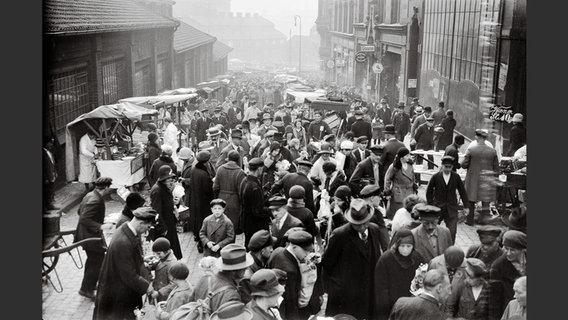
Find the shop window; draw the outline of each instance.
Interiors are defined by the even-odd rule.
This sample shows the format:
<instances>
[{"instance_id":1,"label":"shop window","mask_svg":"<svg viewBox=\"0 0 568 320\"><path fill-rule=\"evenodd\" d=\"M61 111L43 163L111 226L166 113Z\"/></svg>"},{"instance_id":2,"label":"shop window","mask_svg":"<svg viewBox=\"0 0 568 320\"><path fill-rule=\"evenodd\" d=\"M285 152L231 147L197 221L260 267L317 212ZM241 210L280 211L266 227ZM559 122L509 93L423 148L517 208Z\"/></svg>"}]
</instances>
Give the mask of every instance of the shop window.
<instances>
[{"instance_id":1,"label":"shop window","mask_svg":"<svg viewBox=\"0 0 568 320\"><path fill-rule=\"evenodd\" d=\"M141 64L137 63L135 67L134 84L134 96L148 96L153 94L151 88L152 88L150 80L150 68L148 63Z\"/></svg>"},{"instance_id":2,"label":"shop window","mask_svg":"<svg viewBox=\"0 0 568 320\"><path fill-rule=\"evenodd\" d=\"M48 81L47 87L49 100L48 106L50 121L54 126L56 135L61 142L64 138L66 125L84 113L91 111L88 96L88 80L86 68L82 68L67 72L59 73L52 75Z\"/></svg>"},{"instance_id":3,"label":"shop window","mask_svg":"<svg viewBox=\"0 0 568 320\"><path fill-rule=\"evenodd\" d=\"M126 97L125 86L126 77L125 76L125 65L123 60L113 60L115 61L104 62L102 63L103 83L103 104L111 104L116 103L120 99Z\"/></svg>"}]
</instances>

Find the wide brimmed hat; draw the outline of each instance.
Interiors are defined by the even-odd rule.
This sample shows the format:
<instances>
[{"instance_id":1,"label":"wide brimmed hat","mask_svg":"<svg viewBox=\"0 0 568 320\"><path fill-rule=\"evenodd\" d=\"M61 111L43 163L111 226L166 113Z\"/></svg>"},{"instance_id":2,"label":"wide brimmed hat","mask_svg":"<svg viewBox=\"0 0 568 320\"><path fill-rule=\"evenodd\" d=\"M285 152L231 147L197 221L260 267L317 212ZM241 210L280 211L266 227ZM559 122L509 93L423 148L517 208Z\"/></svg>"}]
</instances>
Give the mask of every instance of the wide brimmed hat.
<instances>
[{"instance_id":1,"label":"wide brimmed hat","mask_svg":"<svg viewBox=\"0 0 568 320\"><path fill-rule=\"evenodd\" d=\"M250 279L251 291L251 296L260 296L269 297L284 292L285 290L284 286L280 285L279 281L277 274L273 270L269 269L260 269L252 275Z\"/></svg>"},{"instance_id":2,"label":"wide brimmed hat","mask_svg":"<svg viewBox=\"0 0 568 320\"><path fill-rule=\"evenodd\" d=\"M158 175L159 175L158 180L160 182L165 180L169 178L175 178L176 176L172 169L169 165L163 165L159 168Z\"/></svg>"},{"instance_id":3,"label":"wide brimmed hat","mask_svg":"<svg viewBox=\"0 0 568 320\"><path fill-rule=\"evenodd\" d=\"M253 318L253 314L249 309L245 308L245 304L239 301L229 301L224 303L214 312L210 315L209 320L249 320Z\"/></svg>"},{"instance_id":4,"label":"wide brimmed hat","mask_svg":"<svg viewBox=\"0 0 568 320\"><path fill-rule=\"evenodd\" d=\"M222 248L220 252L220 256L218 259L218 265L220 270L227 270L225 271L238 270L243 269L248 267L254 263L254 259L250 254L246 252L246 248L244 246L237 244L229 244Z\"/></svg>"},{"instance_id":5,"label":"wide brimmed hat","mask_svg":"<svg viewBox=\"0 0 568 320\"><path fill-rule=\"evenodd\" d=\"M522 122L523 120L523 115L520 113L515 113L511 121L514 122Z\"/></svg>"},{"instance_id":6,"label":"wide brimmed hat","mask_svg":"<svg viewBox=\"0 0 568 320\"><path fill-rule=\"evenodd\" d=\"M215 126L206 130L206 135L210 137L212 136L216 136L221 134L221 130L217 127Z\"/></svg>"},{"instance_id":7,"label":"wide brimmed hat","mask_svg":"<svg viewBox=\"0 0 568 320\"><path fill-rule=\"evenodd\" d=\"M210 141L204 140L206 141L203 141L199 142L198 147L199 150L202 151L208 151L214 149L214 147Z\"/></svg>"},{"instance_id":8,"label":"wide brimmed hat","mask_svg":"<svg viewBox=\"0 0 568 320\"><path fill-rule=\"evenodd\" d=\"M394 125L390 124L386 124L388 125L385 125L385 130L384 128L383 133L388 134L393 134L394 136L395 132L395 128Z\"/></svg>"},{"instance_id":9,"label":"wide brimmed hat","mask_svg":"<svg viewBox=\"0 0 568 320\"><path fill-rule=\"evenodd\" d=\"M488 130L486 129L476 129L475 131L475 135L478 136L486 138L488 137Z\"/></svg>"},{"instance_id":10,"label":"wide brimmed hat","mask_svg":"<svg viewBox=\"0 0 568 320\"><path fill-rule=\"evenodd\" d=\"M414 111L416 115L417 114L419 115L421 114L425 111L424 110L422 106L417 106Z\"/></svg>"},{"instance_id":11,"label":"wide brimmed hat","mask_svg":"<svg viewBox=\"0 0 568 320\"><path fill-rule=\"evenodd\" d=\"M369 221L372 217L372 213L368 209L368 207L365 200L356 198L350 202L350 207L347 211L345 217L347 221L351 223L356 225L360 225L365 223Z\"/></svg>"},{"instance_id":12,"label":"wide brimmed hat","mask_svg":"<svg viewBox=\"0 0 568 320\"><path fill-rule=\"evenodd\" d=\"M287 199L284 197L280 196L276 195L278 196L274 196L269 199L269 209L274 210L274 209L278 209L286 205L287 203Z\"/></svg>"}]
</instances>

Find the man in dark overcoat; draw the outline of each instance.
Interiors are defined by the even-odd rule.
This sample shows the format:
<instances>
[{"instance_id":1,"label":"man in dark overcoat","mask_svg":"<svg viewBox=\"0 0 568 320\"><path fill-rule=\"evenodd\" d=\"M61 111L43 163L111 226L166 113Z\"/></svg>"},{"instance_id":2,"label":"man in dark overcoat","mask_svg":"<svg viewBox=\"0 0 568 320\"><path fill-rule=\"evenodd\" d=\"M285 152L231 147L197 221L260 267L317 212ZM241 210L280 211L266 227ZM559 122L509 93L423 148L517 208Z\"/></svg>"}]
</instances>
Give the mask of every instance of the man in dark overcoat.
<instances>
[{"instance_id":1,"label":"man in dark overcoat","mask_svg":"<svg viewBox=\"0 0 568 320\"><path fill-rule=\"evenodd\" d=\"M392 309L389 319L396 320L440 320L448 318L446 314L441 310L441 306L449 296L451 292L451 287L448 275L440 270L435 269L427 271L423 281L424 292L420 293L414 297L400 297L395 303Z\"/></svg>"},{"instance_id":2,"label":"man in dark overcoat","mask_svg":"<svg viewBox=\"0 0 568 320\"><path fill-rule=\"evenodd\" d=\"M311 162L303 160L297 161L298 168L298 172L286 174L283 178L279 180L272 186L271 190L271 194L282 193L287 199L289 196L289 191L293 185L300 185L304 187L305 193L305 207L312 212L316 212L313 197L313 184L308 175L312 166Z\"/></svg>"},{"instance_id":3,"label":"man in dark overcoat","mask_svg":"<svg viewBox=\"0 0 568 320\"><path fill-rule=\"evenodd\" d=\"M377 109L375 117L378 118L382 121L385 126L392 123L392 111L390 107L388 105L386 100L385 99L381 99L380 103L380 107Z\"/></svg>"},{"instance_id":4,"label":"man in dark overcoat","mask_svg":"<svg viewBox=\"0 0 568 320\"><path fill-rule=\"evenodd\" d=\"M253 158L248 163L249 173L243 181L242 181L239 192L242 205L242 213L244 225L245 243L245 247L248 247L249 242L253 234L260 230L268 230L272 215L269 209L265 207L265 202L264 195L260 180L263 168L263 161L259 158Z\"/></svg>"},{"instance_id":5,"label":"man in dark overcoat","mask_svg":"<svg viewBox=\"0 0 568 320\"><path fill-rule=\"evenodd\" d=\"M308 232L299 230L291 232L288 237L289 244L285 247L276 248L271 255L267 264L267 268L276 268L286 272L285 291L283 295L283 300L279 308L279 312L283 320L307 320L311 315L315 314L319 311L320 305L319 298L314 291L311 296L307 306L300 308L298 304L302 287L302 277L299 263L305 260L308 254L314 251L313 238Z\"/></svg>"},{"instance_id":6,"label":"man in dark overcoat","mask_svg":"<svg viewBox=\"0 0 568 320\"><path fill-rule=\"evenodd\" d=\"M464 143L465 139L463 135L457 134L454 138L454 142L446 147L444 152L444 156L451 156L454 158L453 167L452 171L456 171L461 168L461 166L459 162L459 150Z\"/></svg>"},{"instance_id":7,"label":"man in dark overcoat","mask_svg":"<svg viewBox=\"0 0 568 320\"><path fill-rule=\"evenodd\" d=\"M398 106L398 111L393 114L392 119L392 123L394 127L396 134L396 138L400 141L404 141L404 138L410 130L410 118L408 114L404 110L405 107L404 102L399 102L397 108Z\"/></svg>"},{"instance_id":8,"label":"man in dark overcoat","mask_svg":"<svg viewBox=\"0 0 568 320\"><path fill-rule=\"evenodd\" d=\"M381 158L381 162L385 169L385 173L388 168L394 161L396 155L398 151L401 147L405 147L404 143L398 140L395 135L395 130L393 125L387 125L383 131L386 140Z\"/></svg>"},{"instance_id":9,"label":"man in dark overcoat","mask_svg":"<svg viewBox=\"0 0 568 320\"><path fill-rule=\"evenodd\" d=\"M150 190L151 206L158 214L158 219L156 231L153 241L160 236L163 236L168 239L172 250L177 259L182 259L182 253L176 227L177 220L174 213L174 202L172 193L174 181L176 175L167 164L160 167L158 180ZM167 231L165 235L162 232Z\"/></svg>"},{"instance_id":10,"label":"man in dark overcoat","mask_svg":"<svg viewBox=\"0 0 568 320\"><path fill-rule=\"evenodd\" d=\"M142 245L140 236L150 229L156 218L156 211L149 207L141 207L134 211L132 220L121 225L114 233L106 255L102 264L93 315L93 320L135 319L134 309L143 307L142 297L145 293L149 295L154 291L151 285L151 275L144 265Z\"/></svg>"},{"instance_id":11,"label":"man in dark overcoat","mask_svg":"<svg viewBox=\"0 0 568 320\"><path fill-rule=\"evenodd\" d=\"M82 200L78 210L79 217L74 236L74 243L85 239L92 238L103 237L101 227L104 223L105 211L105 202L104 198L108 193L113 180L108 177L99 177L94 182L95 189L86 194ZM84 268L84 274L79 293L81 295L89 298L94 299L94 292L99 278L99 274L105 253L105 249L102 242L88 242L83 245L83 249L87 256Z\"/></svg>"},{"instance_id":12,"label":"man in dark overcoat","mask_svg":"<svg viewBox=\"0 0 568 320\"><path fill-rule=\"evenodd\" d=\"M235 234L241 234L243 231L243 224L241 212L241 206L239 194L239 188L243 179L245 179L246 175L239 164L241 158L238 151L233 150L229 151L227 156L228 162L222 165L218 168L215 180L213 184L213 188L214 196L225 201L226 203L225 214L231 221L234 227Z\"/></svg>"},{"instance_id":13,"label":"man in dark overcoat","mask_svg":"<svg viewBox=\"0 0 568 320\"><path fill-rule=\"evenodd\" d=\"M351 125L350 129L353 133L355 137L365 136L369 139L371 139L372 133L371 123L368 122L363 119L364 115L363 111L359 110L357 110L356 112L355 110L355 115L356 121Z\"/></svg>"},{"instance_id":14,"label":"man in dark overcoat","mask_svg":"<svg viewBox=\"0 0 568 320\"><path fill-rule=\"evenodd\" d=\"M348 223L333 230L330 237L328 245L322 257L322 264L325 275L328 297L326 311L326 316L333 316L337 314L349 314L358 319L373 319L374 300L374 268L381 254L380 230L378 226L369 222L373 215L368 209L369 208L364 200L355 198L351 202L350 207L345 216Z\"/></svg>"},{"instance_id":15,"label":"man in dark overcoat","mask_svg":"<svg viewBox=\"0 0 568 320\"><path fill-rule=\"evenodd\" d=\"M203 150L197 153L196 158L197 162L192 169L190 175L189 187L190 193L190 217L189 222L191 226L194 238L197 243L198 251L203 253L203 246L199 240L199 233L201 229L204 218L210 214L210 202L214 199L213 186L213 181L207 169L207 164L210 159L210 155L209 151Z\"/></svg>"},{"instance_id":16,"label":"man in dark overcoat","mask_svg":"<svg viewBox=\"0 0 568 320\"><path fill-rule=\"evenodd\" d=\"M358 163L349 181L349 186L351 189L354 196L358 196L360 191L368 184L376 184L382 188L384 187L384 173L386 170L380 161L380 158L384 149L384 145L376 145L371 147L372 154L369 157Z\"/></svg>"},{"instance_id":17,"label":"man in dark overcoat","mask_svg":"<svg viewBox=\"0 0 568 320\"><path fill-rule=\"evenodd\" d=\"M452 171L454 158L450 156L443 156L441 160L442 169L431 177L427 185L426 194L427 203L435 206L441 209L441 215L440 222L444 221L451 233L453 243L455 243L457 229L459 204L457 200L456 191L458 191L463 204L468 204L467 193L460 176L456 172Z\"/></svg>"}]
</instances>

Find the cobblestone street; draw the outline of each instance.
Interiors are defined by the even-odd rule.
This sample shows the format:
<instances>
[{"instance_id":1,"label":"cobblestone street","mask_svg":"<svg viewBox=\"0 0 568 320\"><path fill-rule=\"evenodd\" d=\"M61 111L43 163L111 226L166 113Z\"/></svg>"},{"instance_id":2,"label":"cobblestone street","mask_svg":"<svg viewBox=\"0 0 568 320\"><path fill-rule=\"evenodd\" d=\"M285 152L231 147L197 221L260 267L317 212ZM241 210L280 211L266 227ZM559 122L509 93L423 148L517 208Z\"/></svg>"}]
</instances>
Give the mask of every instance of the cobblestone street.
<instances>
[{"instance_id":1,"label":"cobblestone street","mask_svg":"<svg viewBox=\"0 0 568 320\"><path fill-rule=\"evenodd\" d=\"M77 248L60 256L55 268L49 275L53 285L47 280L42 281L42 312L44 320L91 320L95 302L77 294L83 277L83 269L78 267L85 263L86 256L82 248ZM76 228L78 217L77 213L78 205L84 193L82 184L72 183L65 186L56 193L56 204L64 209L60 222L60 227L62 231ZM184 258L182 260L187 264L190 270L189 282L193 285L197 283L202 274L197 264L203 255L198 253L195 241L191 232L178 233ZM475 230L477 226L471 227L460 222L455 243L465 251L471 244L478 243L479 239ZM111 193L110 200L106 201L106 214L120 213L123 206L122 199L115 193ZM73 242L73 235L65 235L64 239L67 246ZM236 242L244 244L244 235L238 235ZM423 195L425 186L420 186L419 194ZM140 192L147 198L148 189ZM55 291L54 284L59 291L61 285L61 292ZM61 284L57 280L58 274Z\"/></svg>"}]
</instances>

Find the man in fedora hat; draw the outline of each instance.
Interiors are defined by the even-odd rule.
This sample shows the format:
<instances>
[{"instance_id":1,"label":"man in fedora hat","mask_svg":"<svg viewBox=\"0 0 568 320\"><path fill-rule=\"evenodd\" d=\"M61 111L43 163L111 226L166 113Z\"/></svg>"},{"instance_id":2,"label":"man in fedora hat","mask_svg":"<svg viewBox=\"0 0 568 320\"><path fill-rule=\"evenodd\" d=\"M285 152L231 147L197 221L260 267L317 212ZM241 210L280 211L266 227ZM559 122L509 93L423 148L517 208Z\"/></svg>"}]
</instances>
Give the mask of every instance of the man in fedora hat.
<instances>
[{"instance_id":1,"label":"man in fedora hat","mask_svg":"<svg viewBox=\"0 0 568 320\"><path fill-rule=\"evenodd\" d=\"M369 157L358 163L349 181L349 185L354 195L357 196L362 188L368 184L373 184L377 185L382 189L384 186L384 173L387 168L385 168L380 160L384 150L384 145L375 145L370 147L371 153Z\"/></svg>"},{"instance_id":2,"label":"man in fedora hat","mask_svg":"<svg viewBox=\"0 0 568 320\"><path fill-rule=\"evenodd\" d=\"M191 126L195 133L196 141L196 143L199 143L207 139L207 129L211 126L212 122L207 113L203 113L200 111L195 111L194 116L196 117L195 118L192 122Z\"/></svg>"},{"instance_id":3,"label":"man in fedora hat","mask_svg":"<svg viewBox=\"0 0 568 320\"><path fill-rule=\"evenodd\" d=\"M399 102L397 106L398 111L393 114L392 119L392 124L394 125L395 133L396 138L400 141L404 141L404 138L410 130L410 118L406 111L404 110L405 106L404 102Z\"/></svg>"},{"instance_id":4,"label":"man in fedora hat","mask_svg":"<svg viewBox=\"0 0 568 320\"><path fill-rule=\"evenodd\" d=\"M409 115L411 119L411 121L415 118L416 114L421 114L422 108L422 107L419 103L419 99L415 97L411 101L411 103L409 107Z\"/></svg>"},{"instance_id":5,"label":"man in fedora hat","mask_svg":"<svg viewBox=\"0 0 568 320\"><path fill-rule=\"evenodd\" d=\"M282 303L280 304L279 311L283 319L294 319L307 320L311 315L315 314L319 311L320 305L319 297L312 293L310 297L305 296L304 286L306 282L302 277L301 266L310 253L314 252L314 239L312 235L307 232L302 230L290 232L288 236L288 245L285 247L279 247L274 250L268 262L268 268L276 268L285 271L287 275L285 283L285 289ZM309 301L306 306L300 306L300 299Z\"/></svg>"},{"instance_id":6,"label":"man in fedora hat","mask_svg":"<svg viewBox=\"0 0 568 320\"><path fill-rule=\"evenodd\" d=\"M221 137L222 133L221 129L217 126L213 126L207 130L207 135L209 140L213 146L213 147L210 151L211 156L210 160L212 165L214 165L216 169L217 167L216 165L219 158L222 150L229 145L229 142L225 139Z\"/></svg>"},{"instance_id":7,"label":"man in fedora hat","mask_svg":"<svg viewBox=\"0 0 568 320\"><path fill-rule=\"evenodd\" d=\"M434 119L431 115L425 118L426 122L416 128L414 136L414 140L411 141L415 146L416 149L425 150L434 150Z\"/></svg>"},{"instance_id":8,"label":"man in fedora hat","mask_svg":"<svg viewBox=\"0 0 568 320\"><path fill-rule=\"evenodd\" d=\"M273 217L270 226L270 234L277 239L273 245L274 248L281 247L285 246L284 234L290 229L294 227L300 227L305 228L304 224L297 218L288 213L286 206L288 201L282 196L277 195L269 198L269 208L271 211Z\"/></svg>"},{"instance_id":9,"label":"man in fedora hat","mask_svg":"<svg viewBox=\"0 0 568 320\"><path fill-rule=\"evenodd\" d=\"M141 308L143 304L142 297L146 293L149 297L154 291L151 282L151 275L149 270L144 267L143 254L140 241L140 236L148 231L155 221L156 217L156 211L150 207L145 206L134 210L132 220L121 225L114 233L107 252L102 262L102 266L100 270L99 279L93 314L93 319L134 319L133 311L136 307Z\"/></svg>"},{"instance_id":10,"label":"man in fedora hat","mask_svg":"<svg viewBox=\"0 0 568 320\"><path fill-rule=\"evenodd\" d=\"M214 113L211 119L213 124L216 125L221 125L224 131L229 129L228 124L227 116L223 113L221 112L223 111L221 106L217 106L213 108L214 112Z\"/></svg>"},{"instance_id":11,"label":"man in fedora hat","mask_svg":"<svg viewBox=\"0 0 568 320\"><path fill-rule=\"evenodd\" d=\"M231 137L230 141L226 147L222 149L218 159L216 163L216 168L220 167L227 162L227 157L228 153L232 150L237 151L240 157L239 158L238 165L242 168L243 161L247 154L242 146L242 138L243 140L242 130L238 129L232 129L230 136Z\"/></svg>"},{"instance_id":12,"label":"man in fedora hat","mask_svg":"<svg viewBox=\"0 0 568 320\"><path fill-rule=\"evenodd\" d=\"M195 288L191 301L195 301L198 299L204 299L208 297L208 293L213 292L219 292L209 298L209 306L212 313L218 310L225 303L232 301L240 302L241 299L238 287L240 282L243 278L248 267L254 263L252 256L246 252L245 247L239 244L232 243L227 245L221 249L217 264L219 271L209 276L201 277Z\"/></svg>"},{"instance_id":13,"label":"man in fedora hat","mask_svg":"<svg viewBox=\"0 0 568 320\"><path fill-rule=\"evenodd\" d=\"M492 219L489 209L489 203L497 201L497 191L496 189L497 175L500 169L497 153L495 149L485 144L488 134L485 130L478 129L475 131L476 145L467 149L465 154L464 159L461 163L461 167L467 170L465 181L465 187L469 201L469 211L466 222L470 226L474 225L475 205L480 200L482 205L479 222L484 224L488 222Z\"/></svg>"},{"instance_id":14,"label":"man in fedora hat","mask_svg":"<svg viewBox=\"0 0 568 320\"><path fill-rule=\"evenodd\" d=\"M231 129L235 127L240 121L239 119L242 118L242 110L237 107L236 99L235 101L234 99L230 107L228 108L227 113L227 118L229 129Z\"/></svg>"},{"instance_id":15,"label":"man in fedora hat","mask_svg":"<svg viewBox=\"0 0 568 320\"><path fill-rule=\"evenodd\" d=\"M441 213L441 209L435 206L419 203L413 208L418 212L421 225L411 230L416 242L415 250L422 255L425 261L429 261L436 256L443 254L446 249L453 244L453 243L450 231L447 227L439 225L439 221Z\"/></svg>"},{"instance_id":16,"label":"man in fedora hat","mask_svg":"<svg viewBox=\"0 0 568 320\"><path fill-rule=\"evenodd\" d=\"M99 177L93 183L95 188L84 196L80 204L77 212L79 217L74 235L74 243L86 239L96 237L102 237L102 231L105 215L105 197L109 194L112 183L112 178L106 177ZM105 253L105 249L101 242L89 242L81 246L87 255L87 259L85 263L84 274L80 289L79 294L94 300L94 292L99 278L99 274Z\"/></svg>"},{"instance_id":17,"label":"man in fedora hat","mask_svg":"<svg viewBox=\"0 0 568 320\"><path fill-rule=\"evenodd\" d=\"M405 147L404 143L396 138L394 125L386 125L383 131L384 136L386 141L384 144L384 148L383 153L381 157L381 162L382 162L386 173L386 168L388 168L394 161L396 155L398 151L401 147Z\"/></svg>"},{"instance_id":18,"label":"man in fedora hat","mask_svg":"<svg viewBox=\"0 0 568 320\"><path fill-rule=\"evenodd\" d=\"M496 226L489 225L485 226L482 226L476 230L480 241L480 243L471 245L466 252L466 258L477 258L484 262L486 266L491 266L496 259L503 255L504 251L501 247L501 244L503 229Z\"/></svg>"},{"instance_id":19,"label":"man in fedora hat","mask_svg":"<svg viewBox=\"0 0 568 320\"><path fill-rule=\"evenodd\" d=\"M349 130L353 132L354 136L358 137L362 136L366 136L369 139L371 139L372 133L371 123L368 122L363 119L364 115L363 111L359 110L358 110L356 111L355 112L355 121L351 126Z\"/></svg>"},{"instance_id":20,"label":"man in fedora hat","mask_svg":"<svg viewBox=\"0 0 568 320\"><path fill-rule=\"evenodd\" d=\"M154 236L152 240L154 240L160 236L164 236L170 241L171 249L178 260L182 258L182 255L180 243L177 233L176 224L177 220L174 213L175 210L173 197L172 193L173 187L175 181L176 175L167 164L159 168L159 176L157 181L150 190L151 206L158 214L156 227Z\"/></svg>"},{"instance_id":21,"label":"man in fedora hat","mask_svg":"<svg viewBox=\"0 0 568 320\"><path fill-rule=\"evenodd\" d=\"M326 309L326 316L333 316L337 314L349 314L359 319L373 319L374 300L375 266L381 254L381 238L378 226L369 222L373 215L369 208L364 200L355 198L351 201L350 208L346 213L345 217L348 223L333 230L330 237L328 245L322 257L322 266L329 279L327 283L328 301Z\"/></svg>"},{"instance_id":22,"label":"man in fedora hat","mask_svg":"<svg viewBox=\"0 0 568 320\"><path fill-rule=\"evenodd\" d=\"M434 174L429 181L426 190L426 195L427 203L435 206L441 209L441 217L440 222L443 220L445 224L450 230L452 238L452 242L455 242L457 230L459 204L456 195L458 191L463 204L469 204L466 190L459 174L453 171L453 166L454 158L450 156L443 156L441 160L442 167L440 171ZM464 210L467 211L466 207Z\"/></svg>"},{"instance_id":23,"label":"man in fedora hat","mask_svg":"<svg viewBox=\"0 0 568 320\"><path fill-rule=\"evenodd\" d=\"M417 114L415 118L413 119L411 127L410 135L411 141L414 139L416 131L418 127L426 122L426 118L430 117L432 112L432 110L430 106L425 106L420 114ZM413 147L411 144L411 148Z\"/></svg>"},{"instance_id":24,"label":"man in fedora hat","mask_svg":"<svg viewBox=\"0 0 568 320\"><path fill-rule=\"evenodd\" d=\"M311 180L308 176L309 172L313 165L310 161L303 160L299 160L297 163L297 172L290 173L286 174L283 178L274 183L271 189L271 194L274 195L278 193L282 194L286 197L289 197L289 192L293 185L300 185L304 187L306 196L305 201L305 207L309 209L312 213L316 212L313 197L313 184Z\"/></svg>"},{"instance_id":25,"label":"man in fedora hat","mask_svg":"<svg viewBox=\"0 0 568 320\"><path fill-rule=\"evenodd\" d=\"M278 130L272 123L273 119L272 115L268 112L264 112L261 119L262 123L258 128L257 131L258 135L263 136L264 136L266 132L273 130L274 131L278 131Z\"/></svg>"},{"instance_id":26,"label":"man in fedora hat","mask_svg":"<svg viewBox=\"0 0 568 320\"><path fill-rule=\"evenodd\" d=\"M377 110L376 115L376 119L381 121L385 126L392 123L392 111L387 102L383 97L380 101L380 106Z\"/></svg>"}]
</instances>

